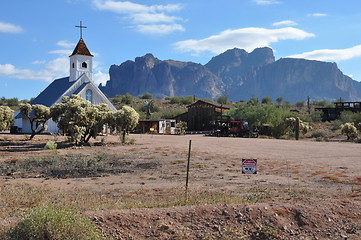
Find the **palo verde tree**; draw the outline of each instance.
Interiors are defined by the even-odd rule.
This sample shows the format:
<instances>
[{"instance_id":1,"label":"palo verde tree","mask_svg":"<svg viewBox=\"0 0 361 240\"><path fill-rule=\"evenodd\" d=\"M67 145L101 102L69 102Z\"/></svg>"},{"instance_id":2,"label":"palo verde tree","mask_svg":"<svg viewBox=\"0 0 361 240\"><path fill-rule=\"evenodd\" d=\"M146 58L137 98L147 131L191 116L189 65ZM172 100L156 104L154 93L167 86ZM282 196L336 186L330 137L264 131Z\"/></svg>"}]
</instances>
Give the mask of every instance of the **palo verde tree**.
<instances>
[{"instance_id":1,"label":"palo verde tree","mask_svg":"<svg viewBox=\"0 0 361 240\"><path fill-rule=\"evenodd\" d=\"M34 136L43 132L47 129L47 125L45 125L46 121L50 119L50 108L46 106L39 104L32 105L28 103L26 103L20 105L20 111L23 116L29 120L31 129L32 132L30 137L29 140L33 140Z\"/></svg>"},{"instance_id":2,"label":"palo verde tree","mask_svg":"<svg viewBox=\"0 0 361 240\"><path fill-rule=\"evenodd\" d=\"M94 105L88 101L76 95L72 95L71 97L63 97L62 102L57 104L51 108L51 116L53 121L57 123L59 129L61 129L66 132L70 135L70 141L77 145L81 145L86 143L92 138L96 138L98 134L102 131L104 126L108 123L112 111L106 104Z\"/></svg>"},{"instance_id":3,"label":"palo verde tree","mask_svg":"<svg viewBox=\"0 0 361 240\"><path fill-rule=\"evenodd\" d=\"M6 106L0 106L0 131L6 130L10 128L10 127L13 123L14 116L13 111L10 107Z\"/></svg>"},{"instance_id":4,"label":"palo verde tree","mask_svg":"<svg viewBox=\"0 0 361 240\"><path fill-rule=\"evenodd\" d=\"M125 136L127 132L132 130L137 126L139 118L139 115L132 107L125 105L122 108L115 112L111 115L109 123L110 123L110 127L114 130L118 131L121 135L121 139L122 143L125 143Z\"/></svg>"}]
</instances>

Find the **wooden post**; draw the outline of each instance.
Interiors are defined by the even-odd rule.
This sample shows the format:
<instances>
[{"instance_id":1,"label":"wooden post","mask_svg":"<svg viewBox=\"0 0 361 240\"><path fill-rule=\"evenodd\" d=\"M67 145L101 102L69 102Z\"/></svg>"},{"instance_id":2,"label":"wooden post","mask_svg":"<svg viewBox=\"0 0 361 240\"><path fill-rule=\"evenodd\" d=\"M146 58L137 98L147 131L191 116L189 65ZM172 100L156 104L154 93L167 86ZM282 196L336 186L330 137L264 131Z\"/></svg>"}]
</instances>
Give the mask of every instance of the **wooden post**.
<instances>
[{"instance_id":1,"label":"wooden post","mask_svg":"<svg viewBox=\"0 0 361 240\"><path fill-rule=\"evenodd\" d=\"M191 140L189 140L189 146L188 157L187 166L186 181L186 195L187 197L188 185L189 175L190 161L191 145Z\"/></svg>"}]
</instances>

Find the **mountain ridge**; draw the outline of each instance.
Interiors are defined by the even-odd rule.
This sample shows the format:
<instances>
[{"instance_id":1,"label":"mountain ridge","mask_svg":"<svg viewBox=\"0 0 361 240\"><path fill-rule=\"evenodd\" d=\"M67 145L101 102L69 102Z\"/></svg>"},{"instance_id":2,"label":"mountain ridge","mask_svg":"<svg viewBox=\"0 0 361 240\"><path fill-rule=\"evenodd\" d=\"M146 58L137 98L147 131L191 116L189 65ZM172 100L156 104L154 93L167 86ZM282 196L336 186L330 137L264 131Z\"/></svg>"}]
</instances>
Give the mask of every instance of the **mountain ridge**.
<instances>
[{"instance_id":1,"label":"mountain ridge","mask_svg":"<svg viewBox=\"0 0 361 240\"><path fill-rule=\"evenodd\" d=\"M109 70L110 79L105 86L99 85L101 90L110 97L115 95L128 93L136 96L149 92L155 97L178 96L194 95L199 98L209 98L213 99L226 94L231 101L247 100L252 97L262 98L267 95L274 99L282 97L286 100L293 102L305 99L309 96L314 100L326 100L330 101L340 98L349 101L361 101L361 83L356 81L342 73L335 63L293 58L281 58L276 61L271 47L257 48L250 53L238 48L230 49L214 57L204 65L198 63L173 60L160 60L149 53L141 57L137 57L134 61L128 60L119 65L112 65Z\"/></svg>"}]
</instances>

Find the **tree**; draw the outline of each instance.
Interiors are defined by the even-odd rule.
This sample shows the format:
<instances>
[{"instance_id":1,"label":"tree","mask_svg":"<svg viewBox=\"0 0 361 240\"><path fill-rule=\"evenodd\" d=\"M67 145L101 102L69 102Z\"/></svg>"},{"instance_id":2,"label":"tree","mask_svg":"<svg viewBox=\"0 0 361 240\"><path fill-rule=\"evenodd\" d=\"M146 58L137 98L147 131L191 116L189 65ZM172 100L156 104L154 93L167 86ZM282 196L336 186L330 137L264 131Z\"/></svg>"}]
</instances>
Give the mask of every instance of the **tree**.
<instances>
[{"instance_id":1,"label":"tree","mask_svg":"<svg viewBox=\"0 0 361 240\"><path fill-rule=\"evenodd\" d=\"M110 116L111 120L108 122L112 125L110 125L113 130L117 130L121 135L121 142L125 144L125 137L126 133L132 130L137 126L139 118L139 114L131 107L125 105L119 110L115 112Z\"/></svg>"},{"instance_id":2,"label":"tree","mask_svg":"<svg viewBox=\"0 0 361 240\"><path fill-rule=\"evenodd\" d=\"M305 105L305 101L299 101L297 102L296 102L295 106L298 107L304 107Z\"/></svg>"},{"instance_id":3,"label":"tree","mask_svg":"<svg viewBox=\"0 0 361 240\"><path fill-rule=\"evenodd\" d=\"M222 95L224 96L220 96L217 100L217 103L220 104L222 104L223 105L228 103L228 95Z\"/></svg>"},{"instance_id":4,"label":"tree","mask_svg":"<svg viewBox=\"0 0 361 240\"><path fill-rule=\"evenodd\" d=\"M76 95L69 97L64 97L61 103L56 104L55 106L51 108L51 116L54 122L57 122L58 128L66 132L70 135L70 141L77 145L81 145L87 143L92 138L96 139L98 134L103 131L104 126L108 124L112 111L106 104L93 105L88 101Z\"/></svg>"},{"instance_id":5,"label":"tree","mask_svg":"<svg viewBox=\"0 0 361 240\"><path fill-rule=\"evenodd\" d=\"M20 105L20 111L24 117L25 117L29 120L31 129L32 132L30 137L29 140L32 140L35 136L36 135L46 131L47 127L47 125L45 125L46 121L50 119L50 108L46 106L40 104L32 105L28 103L26 103Z\"/></svg>"},{"instance_id":6,"label":"tree","mask_svg":"<svg viewBox=\"0 0 361 240\"><path fill-rule=\"evenodd\" d=\"M152 99L152 94L148 93L146 93L142 95L139 97L142 99Z\"/></svg>"},{"instance_id":7,"label":"tree","mask_svg":"<svg viewBox=\"0 0 361 240\"><path fill-rule=\"evenodd\" d=\"M265 124L269 125L271 128L271 132L272 136L278 138L286 134L289 128L285 120L290 117L300 117L296 112L291 112L286 108L281 108L274 105L254 105L247 103L249 104L239 104L233 109L229 110L227 114L233 119L246 119L250 126L261 126Z\"/></svg>"},{"instance_id":8,"label":"tree","mask_svg":"<svg viewBox=\"0 0 361 240\"><path fill-rule=\"evenodd\" d=\"M6 106L0 106L0 131L6 130L10 128L10 127L13 123L14 116L13 111L10 107Z\"/></svg>"},{"instance_id":9,"label":"tree","mask_svg":"<svg viewBox=\"0 0 361 240\"><path fill-rule=\"evenodd\" d=\"M267 96L266 96L261 100L262 104L272 104L273 101L271 97Z\"/></svg>"},{"instance_id":10,"label":"tree","mask_svg":"<svg viewBox=\"0 0 361 240\"><path fill-rule=\"evenodd\" d=\"M258 105L259 103L259 102L258 98L253 97L253 98L250 99L247 103L247 104L252 105Z\"/></svg>"},{"instance_id":11,"label":"tree","mask_svg":"<svg viewBox=\"0 0 361 240\"><path fill-rule=\"evenodd\" d=\"M278 97L276 100L277 104L280 104L278 105L282 104L283 100L284 100L283 97Z\"/></svg>"}]
</instances>

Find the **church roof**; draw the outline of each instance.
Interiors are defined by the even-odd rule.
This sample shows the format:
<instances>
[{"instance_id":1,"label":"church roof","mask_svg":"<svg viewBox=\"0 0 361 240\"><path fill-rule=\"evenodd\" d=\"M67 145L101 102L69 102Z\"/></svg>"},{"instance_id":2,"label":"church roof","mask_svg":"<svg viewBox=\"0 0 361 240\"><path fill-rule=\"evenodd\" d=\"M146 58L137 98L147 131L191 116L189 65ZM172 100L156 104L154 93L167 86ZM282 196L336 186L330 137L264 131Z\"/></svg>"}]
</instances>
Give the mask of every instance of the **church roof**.
<instances>
[{"instance_id":1,"label":"church roof","mask_svg":"<svg viewBox=\"0 0 361 240\"><path fill-rule=\"evenodd\" d=\"M90 82L86 82L82 84L73 94L77 95L78 94L88 85L90 84Z\"/></svg>"},{"instance_id":2,"label":"church roof","mask_svg":"<svg viewBox=\"0 0 361 240\"><path fill-rule=\"evenodd\" d=\"M71 55L71 56L76 55L82 55L89 56L93 56L90 52L82 38L81 37L75 48L72 54Z\"/></svg>"},{"instance_id":3,"label":"church roof","mask_svg":"<svg viewBox=\"0 0 361 240\"><path fill-rule=\"evenodd\" d=\"M77 81L69 82L69 77L64 77L66 78L57 79L55 80L31 102L32 105L37 104L41 104L50 107L76 82Z\"/></svg>"}]
</instances>

